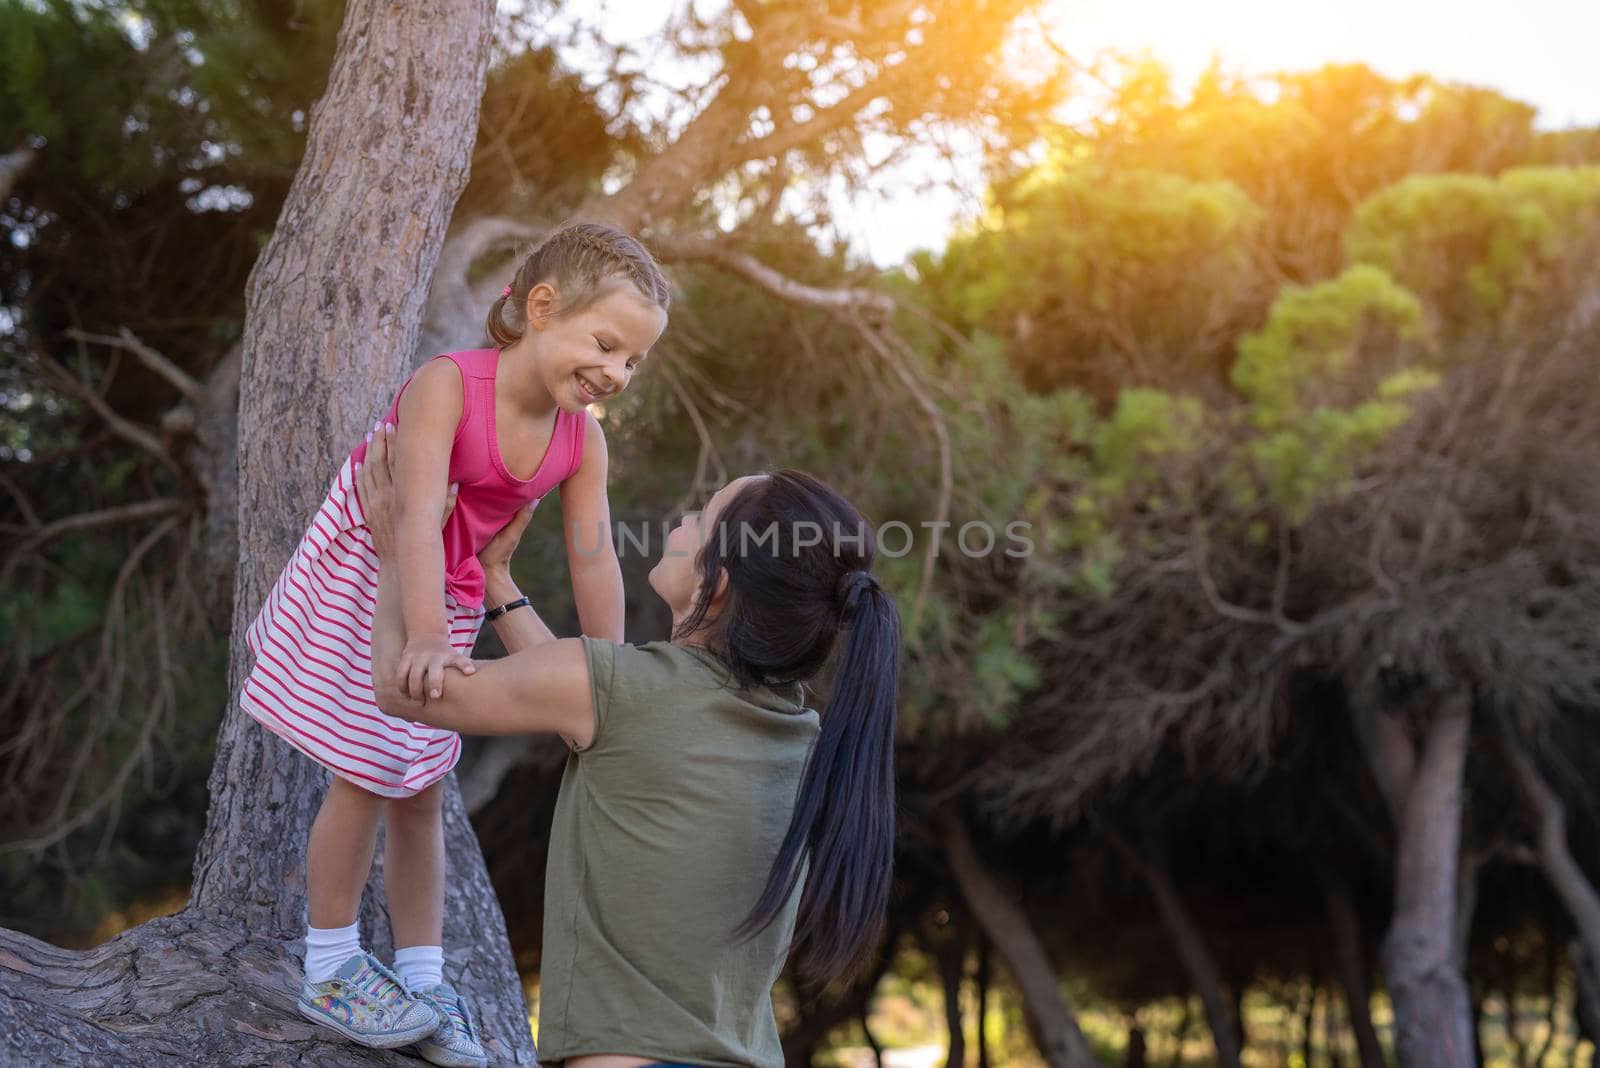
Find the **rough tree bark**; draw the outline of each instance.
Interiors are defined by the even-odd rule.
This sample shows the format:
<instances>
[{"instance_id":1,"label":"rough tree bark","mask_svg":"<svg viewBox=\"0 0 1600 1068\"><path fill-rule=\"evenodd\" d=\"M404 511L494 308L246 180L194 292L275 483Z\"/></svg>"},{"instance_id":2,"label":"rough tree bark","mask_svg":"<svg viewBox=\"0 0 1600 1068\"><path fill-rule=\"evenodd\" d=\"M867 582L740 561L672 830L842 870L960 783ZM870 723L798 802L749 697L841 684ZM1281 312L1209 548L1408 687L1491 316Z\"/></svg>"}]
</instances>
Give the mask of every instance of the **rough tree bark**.
<instances>
[{"instance_id":1,"label":"rough tree bark","mask_svg":"<svg viewBox=\"0 0 1600 1068\"><path fill-rule=\"evenodd\" d=\"M945 855L968 906L989 939L1005 959L1022 998L1025 1018L1043 1059L1052 1068L1098 1068L1098 1061L1060 991L1057 975L1025 914L978 857L964 823L959 816L947 814L940 821Z\"/></svg>"},{"instance_id":2,"label":"rough tree bark","mask_svg":"<svg viewBox=\"0 0 1600 1068\"><path fill-rule=\"evenodd\" d=\"M485 73L493 5L483 0L417 0L403 4L350 0L325 95L313 111L305 153L273 235L251 274L240 377L238 546L230 683L235 693L249 662L242 635L326 488L338 456L382 408L410 365L431 276L455 201L465 184ZM29 1063L405 1063L405 1058L330 1041L294 1012L298 969L284 942L302 932L304 841L328 776L253 723L231 702L220 728L207 831L199 849L189 906L178 915L142 925L87 953L70 953L10 932L0 933L0 1047ZM451 971L476 1005L496 1061L536 1061L504 926L475 838L452 782L444 810L450 869L445 942ZM367 908L369 942L388 944L386 919Z\"/></svg>"},{"instance_id":3,"label":"rough tree bark","mask_svg":"<svg viewBox=\"0 0 1600 1068\"><path fill-rule=\"evenodd\" d=\"M1401 1065L1431 1068L1472 1068L1476 1046L1470 997L1456 960L1456 901L1462 815L1462 787L1472 717L1470 692L1444 693L1422 717L1416 739L1401 716L1377 710L1363 719L1360 732L1366 754L1391 810L1397 831L1394 911L1383 954L1387 985L1394 1004L1396 1057Z\"/></svg>"}]
</instances>

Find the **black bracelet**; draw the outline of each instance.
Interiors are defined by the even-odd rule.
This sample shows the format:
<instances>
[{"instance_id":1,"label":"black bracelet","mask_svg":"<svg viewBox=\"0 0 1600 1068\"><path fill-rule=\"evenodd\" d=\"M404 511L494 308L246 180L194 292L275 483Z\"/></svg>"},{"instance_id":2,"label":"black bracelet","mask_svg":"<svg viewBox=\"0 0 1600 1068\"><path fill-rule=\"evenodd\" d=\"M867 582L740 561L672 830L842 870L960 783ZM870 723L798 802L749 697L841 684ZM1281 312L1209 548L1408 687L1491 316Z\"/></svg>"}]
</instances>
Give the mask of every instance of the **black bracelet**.
<instances>
[{"instance_id":1,"label":"black bracelet","mask_svg":"<svg viewBox=\"0 0 1600 1068\"><path fill-rule=\"evenodd\" d=\"M531 601L525 596L489 610L485 614L484 618L486 622L493 622L509 611L520 607L529 606Z\"/></svg>"}]
</instances>

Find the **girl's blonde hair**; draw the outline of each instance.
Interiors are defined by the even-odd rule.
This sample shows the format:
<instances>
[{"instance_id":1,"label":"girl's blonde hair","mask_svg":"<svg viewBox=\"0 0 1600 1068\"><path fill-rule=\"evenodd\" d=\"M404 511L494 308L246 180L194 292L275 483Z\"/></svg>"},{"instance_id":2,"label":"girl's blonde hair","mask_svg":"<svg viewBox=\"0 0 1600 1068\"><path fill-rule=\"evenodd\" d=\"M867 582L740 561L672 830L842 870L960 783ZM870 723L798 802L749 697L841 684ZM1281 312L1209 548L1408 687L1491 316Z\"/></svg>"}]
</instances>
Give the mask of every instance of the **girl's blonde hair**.
<instances>
[{"instance_id":1,"label":"girl's blonde hair","mask_svg":"<svg viewBox=\"0 0 1600 1068\"><path fill-rule=\"evenodd\" d=\"M620 230L600 223L582 222L564 226L547 236L522 262L506 292L490 307L485 329L496 346L505 347L517 341L526 330L526 304L529 291L542 281L555 287L560 297L555 315L572 314L593 303L609 290L608 281L621 276L631 282L641 295L666 311L670 301L668 286L653 257L640 241Z\"/></svg>"}]
</instances>

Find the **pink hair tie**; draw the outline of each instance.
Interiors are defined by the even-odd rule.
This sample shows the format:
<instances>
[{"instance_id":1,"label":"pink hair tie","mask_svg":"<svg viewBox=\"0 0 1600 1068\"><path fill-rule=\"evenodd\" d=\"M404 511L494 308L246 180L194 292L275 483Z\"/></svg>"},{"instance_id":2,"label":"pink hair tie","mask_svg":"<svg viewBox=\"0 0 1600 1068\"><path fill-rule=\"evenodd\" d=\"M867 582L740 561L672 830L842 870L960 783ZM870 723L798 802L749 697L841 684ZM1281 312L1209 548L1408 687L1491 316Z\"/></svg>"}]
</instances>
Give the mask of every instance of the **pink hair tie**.
<instances>
[{"instance_id":1,"label":"pink hair tie","mask_svg":"<svg viewBox=\"0 0 1600 1068\"><path fill-rule=\"evenodd\" d=\"M503 298L509 298L512 294L513 290L511 286L507 285L503 290L502 295Z\"/></svg>"}]
</instances>

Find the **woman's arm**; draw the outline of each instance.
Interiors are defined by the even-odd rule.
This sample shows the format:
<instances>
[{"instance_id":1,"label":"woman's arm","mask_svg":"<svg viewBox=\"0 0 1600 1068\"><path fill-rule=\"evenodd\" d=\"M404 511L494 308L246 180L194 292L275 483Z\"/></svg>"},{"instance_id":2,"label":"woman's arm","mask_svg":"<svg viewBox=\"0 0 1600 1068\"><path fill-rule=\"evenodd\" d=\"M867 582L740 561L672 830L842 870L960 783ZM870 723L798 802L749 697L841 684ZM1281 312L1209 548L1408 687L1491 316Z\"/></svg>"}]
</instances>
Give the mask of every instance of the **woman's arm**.
<instances>
[{"instance_id":1,"label":"woman's arm","mask_svg":"<svg viewBox=\"0 0 1600 1068\"><path fill-rule=\"evenodd\" d=\"M586 421L583 459L579 469L561 485L561 500L570 574L582 633L621 642L624 634L624 594L621 573L612 535L606 482L608 461L606 440L597 420L590 416Z\"/></svg>"},{"instance_id":2,"label":"woman's arm","mask_svg":"<svg viewBox=\"0 0 1600 1068\"><path fill-rule=\"evenodd\" d=\"M594 713L586 654L579 639L556 640L529 609L518 609L501 618L523 615L510 635L543 636L540 641L502 660L466 661L461 678L452 680L448 690L423 702L407 695L398 667L406 640L400 611L401 591L393 563L398 550L397 522L391 505L394 497L389 444L391 434L387 429L375 436L358 476L362 496L380 565L372 641L372 678L378 707L388 714L442 728L477 734L559 733L572 745L585 748L593 739ZM513 547L520 530L515 522L496 537ZM498 564L489 570L495 582L509 584L509 572Z\"/></svg>"},{"instance_id":3,"label":"woman's arm","mask_svg":"<svg viewBox=\"0 0 1600 1068\"><path fill-rule=\"evenodd\" d=\"M485 605L492 607L502 606L524 597L513 581L510 571L510 559L534 511L531 506L522 510L494 536L479 555L486 582ZM511 654L535 645L555 640L555 636L529 604L502 614L493 621L492 625L506 650Z\"/></svg>"},{"instance_id":4,"label":"woman's arm","mask_svg":"<svg viewBox=\"0 0 1600 1068\"><path fill-rule=\"evenodd\" d=\"M397 683L398 592L392 579L384 580L380 571L373 649L373 679L378 707L389 715L467 734L497 735L550 732L559 734L574 748L586 748L594 738L594 710L587 659L581 638L547 640L497 660L473 661L474 672L453 679L442 694L423 703L408 696Z\"/></svg>"}]
</instances>

